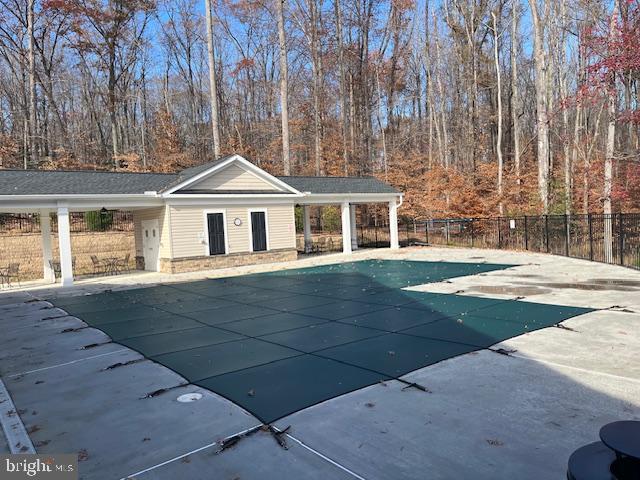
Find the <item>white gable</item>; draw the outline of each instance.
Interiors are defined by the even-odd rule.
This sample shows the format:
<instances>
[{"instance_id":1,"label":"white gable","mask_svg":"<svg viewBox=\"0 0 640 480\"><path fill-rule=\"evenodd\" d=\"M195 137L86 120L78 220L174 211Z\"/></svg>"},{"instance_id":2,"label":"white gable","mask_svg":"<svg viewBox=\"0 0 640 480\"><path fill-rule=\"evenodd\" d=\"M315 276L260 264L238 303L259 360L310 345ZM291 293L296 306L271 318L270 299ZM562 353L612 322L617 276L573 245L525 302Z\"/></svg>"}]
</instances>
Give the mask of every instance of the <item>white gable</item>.
<instances>
[{"instance_id":1,"label":"white gable","mask_svg":"<svg viewBox=\"0 0 640 480\"><path fill-rule=\"evenodd\" d=\"M266 191L279 192L283 191L272 184L259 177L255 174L246 170L237 164L233 163L223 169L212 173L208 176L192 184L188 185L185 189L192 190L250 191Z\"/></svg>"}]
</instances>

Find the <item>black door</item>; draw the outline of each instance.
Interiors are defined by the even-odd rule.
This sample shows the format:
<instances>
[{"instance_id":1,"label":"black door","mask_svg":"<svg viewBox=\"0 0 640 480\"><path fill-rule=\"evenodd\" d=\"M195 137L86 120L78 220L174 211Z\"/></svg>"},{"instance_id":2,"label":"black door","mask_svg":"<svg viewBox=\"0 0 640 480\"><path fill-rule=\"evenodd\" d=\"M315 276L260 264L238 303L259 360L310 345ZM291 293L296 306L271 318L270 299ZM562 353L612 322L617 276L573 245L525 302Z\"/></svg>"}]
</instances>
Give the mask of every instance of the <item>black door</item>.
<instances>
[{"instance_id":1,"label":"black door","mask_svg":"<svg viewBox=\"0 0 640 480\"><path fill-rule=\"evenodd\" d=\"M209 238L209 251L210 255L214 255L225 254L224 218L222 213L213 213L211 214L207 214L208 232Z\"/></svg>"},{"instance_id":2,"label":"black door","mask_svg":"<svg viewBox=\"0 0 640 480\"><path fill-rule=\"evenodd\" d=\"M251 212L252 237L253 247L254 252L267 250L267 242L266 231L265 212Z\"/></svg>"}]
</instances>

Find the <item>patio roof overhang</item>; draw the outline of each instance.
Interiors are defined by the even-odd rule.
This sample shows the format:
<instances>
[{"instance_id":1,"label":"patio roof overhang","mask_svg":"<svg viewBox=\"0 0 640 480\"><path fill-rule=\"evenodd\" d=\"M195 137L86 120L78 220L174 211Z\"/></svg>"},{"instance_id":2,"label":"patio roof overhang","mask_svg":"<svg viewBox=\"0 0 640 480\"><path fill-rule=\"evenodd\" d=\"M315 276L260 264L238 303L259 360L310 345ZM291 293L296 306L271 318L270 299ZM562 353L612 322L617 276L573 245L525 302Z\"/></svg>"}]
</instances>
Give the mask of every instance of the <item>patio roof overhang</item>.
<instances>
[{"instance_id":1,"label":"patio roof overhang","mask_svg":"<svg viewBox=\"0 0 640 480\"><path fill-rule=\"evenodd\" d=\"M303 196L296 202L301 205L320 205L349 203L354 204L385 203L393 201L402 201L403 193L333 193L329 194L305 192Z\"/></svg>"},{"instance_id":2,"label":"patio roof overhang","mask_svg":"<svg viewBox=\"0 0 640 480\"><path fill-rule=\"evenodd\" d=\"M102 208L113 209L125 209L129 210L162 206L164 201L154 191L147 194L122 195L120 194L106 195L4 195L0 196L0 213L30 213L42 211L52 211L62 207L66 208L70 211L81 211L98 210Z\"/></svg>"}]
</instances>

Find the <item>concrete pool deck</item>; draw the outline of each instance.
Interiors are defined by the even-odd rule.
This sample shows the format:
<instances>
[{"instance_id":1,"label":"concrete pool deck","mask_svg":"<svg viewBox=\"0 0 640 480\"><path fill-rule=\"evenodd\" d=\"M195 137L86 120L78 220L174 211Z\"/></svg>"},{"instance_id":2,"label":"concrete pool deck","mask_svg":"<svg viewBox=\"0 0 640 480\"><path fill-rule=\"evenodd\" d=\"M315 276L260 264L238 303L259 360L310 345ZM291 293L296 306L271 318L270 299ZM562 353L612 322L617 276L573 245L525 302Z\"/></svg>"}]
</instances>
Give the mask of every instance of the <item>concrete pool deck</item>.
<instances>
[{"instance_id":1,"label":"concrete pool deck","mask_svg":"<svg viewBox=\"0 0 640 480\"><path fill-rule=\"evenodd\" d=\"M599 427L612 420L640 418L640 273L624 268L538 254L468 249L408 248L395 253L385 250L361 252L351 257L336 255L294 262L288 268L363 258L385 258L435 261L509 263L520 267L414 287L425 291L500 298L524 297L527 301L606 309L563 321L567 329L553 327L525 334L492 347L512 351L509 356L486 350L454 358L407 374L404 378L427 386L431 393L407 388L395 380L365 388L300 411L275 423L280 430L288 426L287 450L282 449L270 434L259 430L219 454L221 440L255 426L260 422L229 401L186 382L176 374L119 345L108 342L106 335L86 325L45 301L52 296L89 293L107 288L129 288L167 281L156 274L132 275L129 285L115 277L104 283L81 284L72 291L45 289L0 293L0 373L37 452L80 453L81 478L227 478L262 478L270 472L281 478L356 478L377 479L400 478L563 478L570 452L597 439ZM192 403L178 403L178 395L199 392L204 398ZM277 268L270 266L233 271L238 274ZM147 399L143 397L162 389L169 389Z\"/></svg>"}]
</instances>

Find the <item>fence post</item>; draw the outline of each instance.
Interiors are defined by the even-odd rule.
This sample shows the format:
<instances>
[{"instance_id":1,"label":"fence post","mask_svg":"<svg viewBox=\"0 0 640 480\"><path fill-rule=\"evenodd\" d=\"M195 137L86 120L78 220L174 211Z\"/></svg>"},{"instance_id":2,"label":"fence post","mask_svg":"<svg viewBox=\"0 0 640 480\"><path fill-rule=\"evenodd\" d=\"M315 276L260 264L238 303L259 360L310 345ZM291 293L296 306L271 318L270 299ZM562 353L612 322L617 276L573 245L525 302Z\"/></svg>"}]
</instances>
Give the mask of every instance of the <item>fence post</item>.
<instances>
[{"instance_id":1,"label":"fence post","mask_svg":"<svg viewBox=\"0 0 640 480\"><path fill-rule=\"evenodd\" d=\"M499 216L497 219L497 225L498 243L498 249L501 249L501 243L502 245L501 236L501 231L500 227L501 219Z\"/></svg>"},{"instance_id":2,"label":"fence post","mask_svg":"<svg viewBox=\"0 0 640 480\"><path fill-rule=\"evenodd\" d=\"M426 244L429 245L429 240L428 223L430 221L426 220L425 223L425 236Z\"/></svg>"},{"instance_id":3,"label":"fence post","mask_svg":"<svg viewBox=\"0 0 640 480\"><path fill-rule=\"evenodd\" d=\"M378 229L379 225L375 224L377 225L374 225L375 239L375 243L377 249L379 247L378 240Z\"/></svg>"},{"instance_id":4,"label":"fence post","mask_svg":"<svg viewBox=\"0 0 640 480\"><path fill-rule=\"evenodd\" d=\"M545 215L545 236L546 252L548 253L550 252L549 245L549 232L548 215Z\"/></svg>"},{"instance_id":5,"label":"fence post","mask_svg":"<svg viewBox=\"0 0 640 480\"><path fill-rule=\"evenodd\" d=\"M474 245L474 224L475 220L473 219L471 219L470 227L471 239L471 246L473 249Z\"/></svg>"},{"instance_id":6,"label":"fence post","mask_svg":"<svg viewBox=\"0 0 640 480\"><path fill-rule=\"evenodd\" d=\"M409 224L408 221L405 225L406 229L407 245L406 246L408 247L410 243L409 238L409 233L410 231Z\"/></svg>"},{"instance_id":7,"label":"fence post","mask_svg":"<svg viewBox=\"0 0 640 480\"><path fill-rule=\"evenodd\" d=\"M623 219L623 215L621 211L619 214L619 263L620 265L624 265L624 256L623 252L624 246L624 234Z\"/></svg>"},{"instance_id":8,"label":"fence post","mask_svg":"<svg viewBox=\"0 0 640 480\"><path fill-rule=\"evenodd\" d=\"M524 219L524 238L525 250L528 250L528 218L525 214Z\"/></svg>"},{"instance_id":9,"label":"fence post","mask_svg":"<svg viewBox=\"0 0 640 480\"><path fill-rule=\"evenodd\" d=\"M587 219L588 223L589 243L589 258L592 262L594 257L593 252L593 241L592 220L592 214L588 212Z\"/></svg>"},{"instance_id":10,"label":"fence post","mask_svg":"<svg viewBox=\"0 0 640 480\"><path fill-rule=\"evenodd\" d=\"M566 213L564 216L564 221L565 241L565 254L568 258L569 256L569 239L568 220L568 216Z\"/></svg>"}]
</instances>

